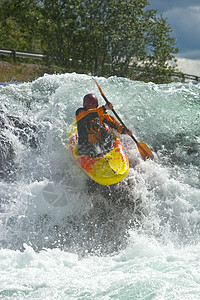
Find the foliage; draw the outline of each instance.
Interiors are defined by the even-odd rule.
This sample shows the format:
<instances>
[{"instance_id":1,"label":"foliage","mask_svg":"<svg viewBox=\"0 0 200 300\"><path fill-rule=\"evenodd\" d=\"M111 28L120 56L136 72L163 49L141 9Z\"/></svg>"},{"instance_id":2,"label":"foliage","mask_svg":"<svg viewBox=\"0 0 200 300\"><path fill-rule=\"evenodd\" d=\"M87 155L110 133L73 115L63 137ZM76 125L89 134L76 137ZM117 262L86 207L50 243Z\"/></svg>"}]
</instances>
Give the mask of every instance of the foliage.
<instances>
[{"instance_id":1,"label":"foliage","mask_svg":"<svg viewBox=\"0 0 200 300\"><path fill-rule=\"evenodd\" d=\"M115 75L129 77L146 81L150 80L156 82L170 82L176 70L176 63L172 67L168 62L174 59L174 54L178 52L175 38L171 37L172 30L167 21L161 16L157 16L156 11L147 9L149 2L146 0L93 0L2 0L0 4L0 24L1 28L0 43L0 47L37 52L42 52L48 54L49 63L55 64L69 71L81 72L107 76Z\"/></svg>"}]
</instances>

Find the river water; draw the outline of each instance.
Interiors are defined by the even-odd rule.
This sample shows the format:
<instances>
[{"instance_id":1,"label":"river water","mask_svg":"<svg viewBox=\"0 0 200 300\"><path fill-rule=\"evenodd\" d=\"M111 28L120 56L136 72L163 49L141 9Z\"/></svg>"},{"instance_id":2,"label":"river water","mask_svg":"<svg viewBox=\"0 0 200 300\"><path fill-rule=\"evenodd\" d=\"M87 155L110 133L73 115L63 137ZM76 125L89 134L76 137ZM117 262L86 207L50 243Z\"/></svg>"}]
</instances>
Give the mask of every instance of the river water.
<instances>
[{"instance_id":1,"label":"river water","mask_svg":"<svg viewBox=\"0 0 200 300\"><path fill-rule=\"evenodd\" d=\"M0 299L103 299L137 299L154 300L200 299L200 128L200 84L186 83L158 84L138 82L116 77L95 77L107 98L112 102L116 111L138 141L146 143L154 153L154 161L143 161L133 140L128 136L120 136L130 161L130 172L126 179L114 186L101 186L91 181L73 162L67 144L67 135L69 127L74 119L76 109L82 105L82 99L85 94L91 92L97 95L100 105L104 105L104 101L90 76L72 73L60 75L47 75L29 83L2 85L0 89L0 120L1 124L0 147Z\"/></svg>"}]
</instances>

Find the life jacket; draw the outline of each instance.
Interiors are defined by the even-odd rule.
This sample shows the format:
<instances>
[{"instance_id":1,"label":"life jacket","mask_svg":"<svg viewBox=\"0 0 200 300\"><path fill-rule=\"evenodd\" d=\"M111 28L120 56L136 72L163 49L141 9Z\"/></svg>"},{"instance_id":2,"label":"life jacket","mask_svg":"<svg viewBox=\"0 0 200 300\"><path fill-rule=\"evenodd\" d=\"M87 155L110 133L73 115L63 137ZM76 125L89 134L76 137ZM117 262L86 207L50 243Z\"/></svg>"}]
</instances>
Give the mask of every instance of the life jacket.
<instances>
[{"instance_id":1,"label":"life jacket","mask_svg":"<svg viewBox=\"0 0 200 300\"><path fill-rule=\"evenodd\" d=\"M113 117L106 113L106 110L104 106L102 106L97 108L91 109L79 108L76 112L76 117L78 133L78 144L81 145L87 145L88 143L92 144L97 143L101 143L102 141L102 132L105 132L106 128L106 124L110 127L115 129L120 133L125 133L125 131L124 127L117 122Z\"/></svg>"}]
</instances>

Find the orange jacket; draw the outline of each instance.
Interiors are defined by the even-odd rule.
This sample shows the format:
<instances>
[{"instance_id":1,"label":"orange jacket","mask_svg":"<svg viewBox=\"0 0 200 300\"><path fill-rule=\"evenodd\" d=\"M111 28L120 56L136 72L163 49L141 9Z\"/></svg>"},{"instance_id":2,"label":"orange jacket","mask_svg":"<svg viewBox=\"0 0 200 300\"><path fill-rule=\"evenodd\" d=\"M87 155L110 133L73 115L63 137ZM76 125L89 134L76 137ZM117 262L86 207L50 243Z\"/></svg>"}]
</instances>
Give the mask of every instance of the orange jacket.
<instances>
[{"instance_id":1,"label":"orange jacket","mask_svg":"<svg viewBox=\"0 0 200 300\"><path fill-rule=\"evenodd\" d=\"M110 115L106 113L105 105L97 108L91 109L79 108L76 112L76 117L78 132L78 144L81 145L86 145L89 143L101 142L101 128L105 129L105 125L107 125L112 128L116 130L121 134L125 133L125 128L121 125Z\"/></svg>"}]
</instances>

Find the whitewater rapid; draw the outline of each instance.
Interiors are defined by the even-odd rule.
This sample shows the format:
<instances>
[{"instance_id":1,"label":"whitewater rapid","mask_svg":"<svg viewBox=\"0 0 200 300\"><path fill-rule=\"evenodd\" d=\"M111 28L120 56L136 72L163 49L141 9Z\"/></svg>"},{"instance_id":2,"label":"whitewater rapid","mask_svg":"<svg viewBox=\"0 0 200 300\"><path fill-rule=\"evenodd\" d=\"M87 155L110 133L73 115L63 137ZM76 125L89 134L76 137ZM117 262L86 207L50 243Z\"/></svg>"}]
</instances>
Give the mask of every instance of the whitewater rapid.
<instances>
[{"instance_id":1,"label":"whitewater rapid","mask_svg":"<svg viewBox=\"0 0 200 300\"><path fill-rule=\"evenodd\" d=\"M82 99L85 94L91 92L97 95L101 106L104 101L90 76L72 73L59 75L46 75L32 82L0 86L0 119L1 125L0 144L1 148L0 155L0 298L5 299L172 299L200 299L200 268L199 264L200 230L200 158L200 85L191 83L176 83L159 85L134 81L125 78L111 77L107 79L102 77L95 77L107 98L112 102L116 111L138 140L147 144L154 154L154 160L143 161L133 140L126 136L120 136L130 161L130 172L126 179L113 186L101 186L93 182L74 164L67 145L69 125L74 121L76 109L82 105Z\"/></svg>"}]
</instances>

